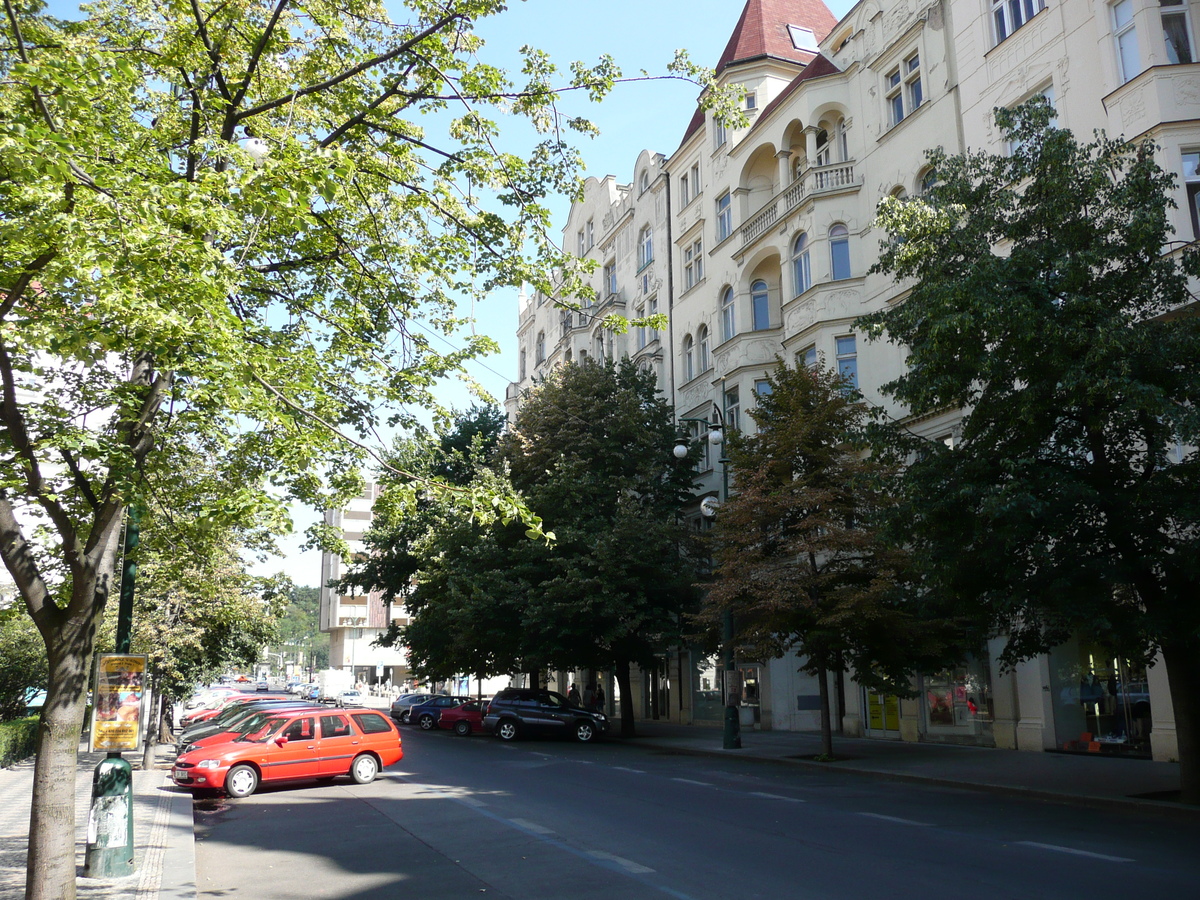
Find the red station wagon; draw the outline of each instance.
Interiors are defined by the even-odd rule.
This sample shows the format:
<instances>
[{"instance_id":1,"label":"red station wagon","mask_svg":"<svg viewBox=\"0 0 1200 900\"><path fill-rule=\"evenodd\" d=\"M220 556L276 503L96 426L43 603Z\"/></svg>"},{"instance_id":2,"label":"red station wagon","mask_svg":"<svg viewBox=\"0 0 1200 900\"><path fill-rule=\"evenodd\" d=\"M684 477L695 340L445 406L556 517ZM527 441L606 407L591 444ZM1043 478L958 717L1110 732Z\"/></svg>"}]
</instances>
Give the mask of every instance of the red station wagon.
<instances>
[{"instance_id":1,"label":"red station wagon","mask_svg":"<svg viewBox=\"0 0 1200 900\"><path fill-rule=\"evenodd\" d=\"M233 798L250 796L260 784L303 779L331 780L347 773L359 784L371 783L380 769L403 759L401 738L395 726L384 714L371 710L320 711L298 710L280 713L267 719L258 729L225 743L195 749L177 758L172 771L174 783L191 790L223 790Z\"/></svg>"}]
</instances>

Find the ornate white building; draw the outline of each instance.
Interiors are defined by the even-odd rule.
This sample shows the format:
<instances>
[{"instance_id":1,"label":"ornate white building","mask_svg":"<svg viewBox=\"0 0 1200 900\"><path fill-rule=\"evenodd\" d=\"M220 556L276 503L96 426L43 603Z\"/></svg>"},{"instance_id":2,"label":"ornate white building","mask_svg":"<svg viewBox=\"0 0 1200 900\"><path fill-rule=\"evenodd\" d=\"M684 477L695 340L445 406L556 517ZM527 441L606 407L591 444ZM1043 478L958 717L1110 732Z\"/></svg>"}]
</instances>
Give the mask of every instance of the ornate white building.
<instances>
[{"instance_id":1,"label":"ornate white building","mask_svg":"<svg viewBox=\"0 0 1200 900\"><path fill-rule=\"evenodd\" d=\"M1198 2L1134 0L1103 4L1072 0L864 0L837 22L819 0L748 0L717 67L719 80L742 90L748 126L728 130L697 109L672 155L640 154L629 185L589 178L583 200L571 207L563 248L597 260L598 313L668 313L667 331L605 335L587 319L573 318L540 295L521 303L519 331L521 367L506 396L510 413L531 381L558 363L623 353L651 365L680 419L722 420L731 427L753 428L746 415L776 358L833 365L855 380L866 401L904 417L878 390L904 367L903 351L889 343L868 343L852 327L857 318L898 298L903 290L889 278L868 274L883 236L871 226L881 197L920 193L927 182L926 149L1005 151L991 111L1044 93L1055 106L1058 124L1087 139L1095 128L1130 139L1151 137L1159 144L1159 164L1179 175L1174 223L1179 246L1200 237L1200 65L1196 63ZM847 681L841 718L847 733L914 740L941 740L1025 749L1118 749L1166 760L1178 756L1165 668L1133 666L1103 648L1074 641L1004 674L994 662L1004 641L998 639L967 667L921 676L915 701L872 695ZM737 660L750 688L742 722L764 728L807 730L817 728L817 685L785 660ZM713 662L684 649L670 658L667 678L644 678L642 715L649 715L655 693L661 715L687 723L717 718ZM710 447L698 473L697 500L721 493L720 455ZM955 414L906 423L931 439L955 441Z\"/></svg>"}]
</instances>

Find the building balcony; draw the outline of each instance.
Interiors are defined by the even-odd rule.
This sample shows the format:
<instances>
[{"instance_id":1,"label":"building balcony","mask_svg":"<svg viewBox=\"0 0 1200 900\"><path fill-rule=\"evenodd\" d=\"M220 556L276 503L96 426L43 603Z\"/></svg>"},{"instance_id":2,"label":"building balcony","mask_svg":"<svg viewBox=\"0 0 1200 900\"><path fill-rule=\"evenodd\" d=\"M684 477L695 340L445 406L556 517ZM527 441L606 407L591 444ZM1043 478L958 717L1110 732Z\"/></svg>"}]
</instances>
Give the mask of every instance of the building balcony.
<instances>
[{"instance_id":1,"label":"building balcony","mask_svg":"<svg viewBox=\"0 0 1200 900\"><path fill-rule=\"evenodd\" d=\"M858 189L861 185L861 180L856 174L854 161L809 168L782 191L778 193L745 222L740 229L743 250L772 228L779 218L799 206L807 199L823 194Z\"/></svg>"},{"instance_id":2,"label":"building balcony","mask_svg":"<svg viewBox=\"0 0 1200 900\"><path fill-rule=\"evenodd\" d=\"M1109 131L1132 135L1143 134L1164 123L1193 121L1200 117L1200 63L1152 66L1103 98L1104 105L1115 126Z\"/></svg>"}]
</instances>

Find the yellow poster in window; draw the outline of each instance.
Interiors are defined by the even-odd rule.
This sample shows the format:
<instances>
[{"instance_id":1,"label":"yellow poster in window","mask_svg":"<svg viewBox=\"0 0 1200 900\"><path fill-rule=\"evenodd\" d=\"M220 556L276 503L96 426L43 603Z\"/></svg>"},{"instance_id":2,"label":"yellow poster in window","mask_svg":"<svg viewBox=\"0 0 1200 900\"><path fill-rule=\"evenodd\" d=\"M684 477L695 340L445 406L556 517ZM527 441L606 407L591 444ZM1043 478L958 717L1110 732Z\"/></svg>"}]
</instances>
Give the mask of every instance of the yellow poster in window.
<instances>
[{"instance_id":1,"label":"yellow poster in window","mask_svg":"<svg viewBox=\"0 0 1200 900\"><path fill-rule=\"evenodd\" d=\"M146 686L146 655L102 654L98 656L90 734L90 751L132 751L138 748L141 740L143 699Z\"/></svg>"}]
</instances>

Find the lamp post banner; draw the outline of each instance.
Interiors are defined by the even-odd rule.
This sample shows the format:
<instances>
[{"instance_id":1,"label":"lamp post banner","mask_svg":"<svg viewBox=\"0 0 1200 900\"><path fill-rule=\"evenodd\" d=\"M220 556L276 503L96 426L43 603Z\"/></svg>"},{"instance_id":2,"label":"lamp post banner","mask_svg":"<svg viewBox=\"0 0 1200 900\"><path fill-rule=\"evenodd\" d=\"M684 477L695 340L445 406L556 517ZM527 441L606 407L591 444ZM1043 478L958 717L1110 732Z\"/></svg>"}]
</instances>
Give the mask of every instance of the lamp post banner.
<instances>
[{"instance_id":1,"label":"lamp post banner","mask_svg":"<svg viewBox=\"0 0 1200 900\"><path fill-rule=\"evenodd\" d=\"M142 713L143 699L146 689L147 656L143 655L117 654L99 654L97 660L95 687L89 741L90 751L134 751L140 746L144 726Z\"/></svg>"}]
</instances>

